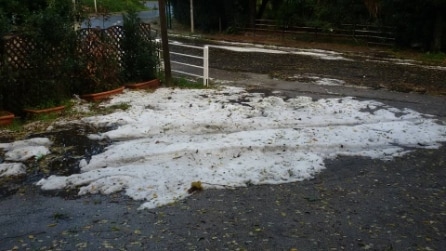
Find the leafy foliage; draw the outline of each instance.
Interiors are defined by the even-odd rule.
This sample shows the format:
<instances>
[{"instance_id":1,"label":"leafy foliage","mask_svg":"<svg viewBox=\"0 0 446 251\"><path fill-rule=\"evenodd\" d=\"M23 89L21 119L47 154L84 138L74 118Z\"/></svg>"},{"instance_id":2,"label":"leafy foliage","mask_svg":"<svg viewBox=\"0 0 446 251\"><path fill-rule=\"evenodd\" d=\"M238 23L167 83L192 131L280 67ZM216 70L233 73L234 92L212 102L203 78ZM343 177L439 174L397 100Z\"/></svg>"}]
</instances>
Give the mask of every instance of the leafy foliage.
<instances>
[{"instance_id":1,"label":"leafy foliage","mask_svg":"<svg viewBox=\"0 0 446 251\"><path fill-rule=\"evenodd\" d=\"M130 11L143 10L144 8L143 2L138 0L97 0L97 7L99 12L113 12ZM88 0L90 1L82 1L82 5L86 8L88 12L94 12L94 1L92 0Z\"/></svg>"},{"instance_id":2,"label":"leafy foliage","mask_svg":"<svg viewBox=\"0 0 446 251\"><path fill-rule=\"evenodd\" d=\"M221 23L224 29L231 26L246 27L253 18L260 18L274 19L280 25L309 26L322 28L329 27L339 27L343 24L375 25L379 27L390 26L395 27L396 43L401 46L416 46L425 50L446 50L446 1L442 0L320 0L269 0L255 1L257 5L255 17L252 17L253 12L249 10L248 0L220 0L214 1L194 0L194 14L197 27L205 31L217 30ZM186 25L190 25L189 0L173 0L174 16L179 22Z\"/></svg>"},{"instance_id":3,"label":"leafy foliage","mask_svg":"<svg viewBox=\"0 0 446 251\"><path fill-rule=\"evenodd\" d=\"M195 25L200 29L204 31L213 31L217 30L221 27L223 30L229 27L239 25L244 26L248 21L248 2L241 0L234 0L230 1L224 0L215 0L211 1L205 0L194 0L194 9ZM174 17L181 23L188 25L190 24L190 9L189 0L172 0L171 2L173 7Z\"/></svg>"},{"instance_id":4,"label":"leafy foliage","mask_svg":"<svg viewBox=\"0 0 446 251\"><path fill-rule=\"evenodd\" d=\"M86 37L80 40L80 53L76 54L76 61L74 70L72 73L72 78L73 82L72 87L72 92L78 94L88 94L102 92L114 89L121 85L119 77L120 72L118 54L116 49L105 35L103 30L92 29L88 31Z\"/></svg>"},{"instance_id":5,"label":"leafy foliage","mask_svg":"<svg viewBox=\"0 0 446 251\"><path fill-rule=\"evenodd\" d=\"M141 21L136 12L131 11L123 15L124 24L123 25L123 31L124 35L121 44L121 49L125 52L122 59L123 65L122 76L125 81L130 82L138 82L147 81L155 78L157 61L156 48L155 43L149 38L142 36L140 25Z\"/></svg>"},{"instance_id":6,"label":"leafy foliage","mask_svg":"<svg viewBox=\"0 0 446 251\"><path fill-rule=\"evenodd\" d=\"M10 23L15 26L19 26L23 24L26 20L28 16L35 12L39 12L47 7L47 0L0 0L0 10L3 10L4 14L8 19Z\"/></svg>"},{"instance_id":7,"label":"leafy foliage","mask_svg":"<svg viewBox=\"0 0 446 251\"><path fill-rule=\"evenodd\" d=\"M47 7L31 5L28 16L24 16L23 23L18 27L11 19L10 22L16 31L20 31L22 38L30 42L26 45L32 45L34 49L26 57L26 65L22 65L18 68L14 69L8 69L11 71L4 77L3 88L3 93L7 93L4 98L6 108L20 115L22 108L42 108L52 105L58 105L68 97L67 78L67 71L72 61L72 56L76 46L75 41L75 33L73 27L73 23L74 15L71 1L57 1L54 0L46 2ZM2 65L2 70L7 71L7 65Z\"/></svg>"},{"instance_id":8,"label":"leafy foliage","mask_svg":"<svg viewBox=\"0 0 446 251\"><path fill-rule=\"evenodd\" d=\"M115 38L123 36L115 31L88 29L83 33L74 29L75 20L82 18L81 13L75 12L72 0L51 0L43 1L44 5L35 7L32 3L30 8L20 9L15 1L8 2L0 0L0 6L8 6L0 12L0 100L0 105L18 115L23 114L23 109L34 108L44 108L61 104L73 94L85 94L105 91L113 89L121 85L123 76L137 80L155 77L155 50L150 40L143 36L136 30L130 31L128 43L125 47L129 52L123 51ZM123 55L129 56L127 67L123 71L121 63ZM13 17L20 12L22 16L20 24ZM8 47L8 54L4 53ZM109 41L112 36L114 41ZM6 47L5 41L9 43Z\"/></svg>"}]
</instances>

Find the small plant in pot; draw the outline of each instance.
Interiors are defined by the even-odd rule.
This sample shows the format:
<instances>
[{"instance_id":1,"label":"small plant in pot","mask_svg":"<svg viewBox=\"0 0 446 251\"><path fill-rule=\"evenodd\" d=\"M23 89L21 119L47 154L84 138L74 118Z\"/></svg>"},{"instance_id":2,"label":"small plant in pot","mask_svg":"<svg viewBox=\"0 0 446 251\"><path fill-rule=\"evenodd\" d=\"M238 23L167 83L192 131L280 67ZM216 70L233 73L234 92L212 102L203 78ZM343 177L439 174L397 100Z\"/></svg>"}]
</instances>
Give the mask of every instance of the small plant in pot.
<instances>
[{"instance_id":1,"label":"small plant in pot","mask_svg":"<svg viewBox=\"0 0 446 251\"><path fill-rule=\"evenodd\" d=\"M69 98L68 92L66 87L64 83L55 79L36 79L31 82L26 83L27 88L22 89L24 90L23 96L24 96L23 102L24 110L27 116L33 116L42 114L53 113L57 113L63 111L67 102Z\"/></svg>"},{"instance_id":2,"label":"small plant in pot","mask_svg":"<svg viewBox=\"0 0 446 251\"><path fill-rule=\"evenodd\" d=\"M77 61L78 63L77 68L72 76L74 89L73 92L88 100L95 101L107 97L107 95L105 96L97 95L106 92L121 90L120 70L116 48L109 42L101 30L97 29L89 29L87 34L80 42L80 48Z\"/></svg>"},{"instance_id":3,"label":"small plant in pot","mask_svg":"<svg viewBox=\"0 0 446 251\"><path fill-rule=\"evenodd\" d=\"M39 11L33 12L26 20L21 37L27 41L26 53L23 59L28 64L16 68L15 86L20 90L21 105L27 114L42 111L51 111L56 107L61 107L65 101L69 98L68 88L66 78L68 69L67 64L72 58L71 54L76 44L74 41L75 35L73 28L73 16L71 4L67 1L49 1L48 7Z\"/></svg>"},{"instance_id":4,"label":"small plant in pot","mask_svg":"<svg viewBox=\"0 0 446 251\"><path fill-rule=\"evenodd\" d=\"M121 74L123 80L127 83L125 87L134 88L138 88L138 86L149 87L156 87L159 85L159 81L156 77L157 56L156 45L150 34L150 30L144 29L145 28L150 27L149 24L143 24L141 20L134 11L129 11L128 13L123 15L123 37L121 41L122 59L122 64L123 68Z\"/></svg>"},{"instance_id":5,"label":"small plant in pot","mask_svg":"<svg viewBox=\"0 0 446 251\"><path fill-rule=\"evenodd\" d=\"M59 111L63 110L63 106L69 98L66 86L63 82L55 79L42 77L42 75L37 73L37 70L19 70L15 69L14 73L9 73L7 78L5 78L3 91L4 105L6 107L17 115L21 116L25 116L48 111L48 112L53 111L57 107Z\"/></svg>"}]
</instances>

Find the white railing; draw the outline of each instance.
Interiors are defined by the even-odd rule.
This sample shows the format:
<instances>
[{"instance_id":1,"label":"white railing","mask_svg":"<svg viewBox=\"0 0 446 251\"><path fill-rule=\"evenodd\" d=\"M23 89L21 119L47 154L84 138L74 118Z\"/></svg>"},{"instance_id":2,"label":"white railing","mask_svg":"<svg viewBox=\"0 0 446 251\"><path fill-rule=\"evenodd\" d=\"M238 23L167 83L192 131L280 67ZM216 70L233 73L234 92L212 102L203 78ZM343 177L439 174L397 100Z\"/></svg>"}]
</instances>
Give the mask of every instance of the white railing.
<instances>
[{"instance_id":1,"label":"white railing","mask_svg":"<svg viewBox=\"0 0 446 251\"><path fill-rule=\"evenodd\" d=\"M199 46L187 45L176 43L169 43L169 45L177 46L182 47L194 49L202 51L202 56L200 55L189 54L170 51L170 55L177 55L183 57L187 57L197 59L202 59L204 63L197 65L199 64L193 64L175 60L171 60L170 62L175 64L193 68L202 69L202 75L200 74L194 73L190 71L174 69L171 69L171 71L181 74L195 77L202 78L204 86L208 86L209 82L209 46L205 45L201 47ZM161 57L161 48L158 56ZM156 41L159 43L162 41L158 40ZM163 64L162 67L163 69Z\"/></svg>"}]
</instances>

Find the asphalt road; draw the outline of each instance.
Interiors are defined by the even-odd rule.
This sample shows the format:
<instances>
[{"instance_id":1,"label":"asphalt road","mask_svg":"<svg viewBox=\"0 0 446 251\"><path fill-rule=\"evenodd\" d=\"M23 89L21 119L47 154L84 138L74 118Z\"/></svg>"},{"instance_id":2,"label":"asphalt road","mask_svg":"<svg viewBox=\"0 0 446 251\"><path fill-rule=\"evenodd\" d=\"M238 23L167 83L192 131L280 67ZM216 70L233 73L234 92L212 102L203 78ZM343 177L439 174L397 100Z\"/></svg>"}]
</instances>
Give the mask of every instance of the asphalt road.
<instances>
[{"instance_id":1,"label":"asphalt road","mask_svg":"<svg viewBox=\"0 0 446 251\"><path fill-rule=\"evenodd\" d=\"M101 15L99 14L91 16L89 19L84 21L81 26L82 28L86 28L90 27L94 28L98 27L102 29L105 28L116 25L123 25L123 19L121 13L112 13L105 15ZM138 17L144 22L149 23L158 19L159 15L158 7L158 3L155 1L147 1L145 6L150 9L146 11L142 11L138 13Z\"/></svg>"},{"instance_id":2,"label":"asphalt road","mask_svg":"<svg viewBox=\"0 0 446 251\"><path fill-rule=\"evenodd\" d=\"M225 78L232 82L233 85L256 89L267 89L280 91L292 97L300 95L309 96L317 99L321 98L346 97L348 96L355 97L360 100L376 100L398 108L408 108L422 113L434 115L445 121L446 121L446 96L435 96L416 93L405 93L380 89L369 88L361 86L357 87L353 86L336 86L318 85L311 83L306 83L295 81L286 81L272 78L266 74L240 72L235 74L233 73L229 76L225 77L225 71L213 69L210 75L216 78L224 79Z\"/></svg>"},{"instance_id":3,"label":"asphalt road","mask_svg":"<svg viewBox=\"0 0 446 251\"><path fill-rule=\"evenodd\" d=\"M326 161L327 169L313 179L301 182L279 185L254 186L229 190L205 190L186 199L157 209L137 211L140 202L131 200L121 194L111 196L91 195L79 197L69 194L44 194L32 185L27 185L13 195L0 199L0 250L320 250L442 250L446 244L446 154L446 147L436 150L418 150L389 162L359 157L342 157ZM218 73L222 79L235 80L234 84L266 91L281 90L291 96L300 95L309 95L315 98L350 95L357 96L361 99L375 99L397 107L406 107L445 118L445 98L416 94L389 92L382 90L368 90L359 88L305 85L270 79L265 75L242 73L231 73L213 69L215 77Z\"/></svg>"},{"instance_id":4,"label":"asphalt road","mask_svg":"<svg viewBox=\"0 0 446 251\"><path fill-rule=\"evenodd\" d=\"M12 195L0 198L0 250L444 250L446 241L446 146L435 150L416 150L405 156L389 161L376 160L360 157L341 157L326 161L326 169L313 179L289 184L254 186L229 190L205 190L178 202L155 209L138 211L140 202L131 200L121 193L110 196L92 195L77 197L73 193L45 194L30 183ZM228 71L212 68L211 77L232 85L242 86L267 93L277 89L290 96L304 95L319 98L353 96L359 99L373 99L400 108L409 108L424 113L435 115L446 123L446 97L412 93L391 92L384 89L344 86L320 86L312 84L274 79L267 74L238 71Z\"/></svg>"}]
</instances>

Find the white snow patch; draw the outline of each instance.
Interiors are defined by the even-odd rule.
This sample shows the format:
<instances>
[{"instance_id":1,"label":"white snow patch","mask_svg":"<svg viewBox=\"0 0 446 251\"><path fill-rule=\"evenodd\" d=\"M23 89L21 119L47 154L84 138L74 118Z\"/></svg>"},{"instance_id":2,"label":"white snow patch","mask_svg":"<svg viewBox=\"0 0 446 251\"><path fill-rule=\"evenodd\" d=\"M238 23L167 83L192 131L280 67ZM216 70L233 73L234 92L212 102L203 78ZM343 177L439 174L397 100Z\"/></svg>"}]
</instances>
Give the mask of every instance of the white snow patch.
<instances>
[{"instance_id":1,"label":"white snow patch","mask_svg":"<svg viewBox=\"0 0 446 251\"><path fill-rule=\"evenodd\" d=\"M292 54L308 56L314 57L325 60L346 60L351 61L351 59L346 58L342 56L343 54L338 52L318 49L303 49L290 47L274 46L262 45L247 43L222 42L221 42L223 44L228 44L231 46L225 46L211 45L210 47L223 49L232 51L243 52L256 52L278 54Z\"/></svg>"},{"instance_id":2,"label":"white snow patch","mask_svg":"<svg viewBox=\"0 0 446 251\"><path fill-rule=\"evenodd\" d=\"M337 79L327 78L322 78L315 76L295 75L286 79L288 80L292 80L300 82L309 82L313 83L317 85L326 86L343 86L345 85L345 81Z\"/></svg>"},{"instance_id":3,"label":"white snow patch","mask_svg":"<svg viewBox=\"0 0 446 251\"><path fill-rule=\"evenodd\" d=\"M262 53L281 54L287 54L287 52L280 50L271 49L252 47L245 47L227 46L213 46L211 47L223 49L231 51L240 52L258 52Z\"/></svg>"},{"instance_id":4,"label":"white snow patch","mask_svg":"<svg viewBox=\"0 0 446 251\"><path fill-rule=\"evenodd\" d=\"M5 159L9 161L24 161L30 158L35 157L40 157L49 154L50 152L48 148L53 143L49 139L45 138L30 138L32 139L23 140L10 143L1 143L0 148L2 148L6 151L5 155Z\"/></svg>"},{"instance_id":5,"label":"white snow patch","mask_svg":"<svg viewBox=\"0 0 446 251\"><path fill-rule=\"evenodd\" d=\"M384 63L389 63L399 65L409 66L413 66L427 69L443 71L446 71L446 67L442 66L426 65L425 65L420 61L418 61L410 59L406 59L388 58L382 58L378 59L371 57L369 57L365 56L366 60L367 61L371 62Z\"/></svg>"},{"instance_id":6,"label":"white snow patch","mask_svg":"<svg viewBox=\"0 0 446 251\"><path fill-rule=\"evenodd\" d=\"M334 52L330 51L313 49L300 49L298 50L290 52L293 54L316 57L317 58L327 60L345 60L350 61L352 60L344 57L343 57L341 53Z\"/></svg>"},{"instance_id":7,"label":"white snow patch","mask_svg":"<svg viewBox=\"0 0 446 251\"><path fill-rule=\"evenodd\" d=\"M24 164L20 163L4 163L0 164L0 177L4 177L17 176L24 174L26 174L26 167Z\"/></svg>"},{"instance_id":8,"label":"white snow patch","mask_svg":"<svg viewBox=\"0 0 446 251\"><path fill-rule=\"evenodd\" d=\"M352 98L333 98L314 101L309 97L299 97L288 99L276 96L265 97L262 93L249 93L242 88L225 87L219 90L188 90L161 88L153 93L128 91L111 99L105 106L124 102L130 104L131 108L124 112L120 111L107 115L84 118L82 122L97 125L117 125L117 129L91 136L96 139L109 138L114 142L103 153L93 156L89 162L81 161L81 173L68 176L51 176L36 183L44 190L61 189L68 187L80 187L80 194L95 193L108 194L123 191L134 200L145 200L140 208L152 208L170 203L186 197L192 182L201 181L205 188L227 188L243 186L250 184L276 184L297 181L310 178L325 168L324 160L342 155L361 156L386 160L402 155L415 148L438 148L446 139L446 127L442 122L409 109L397 109L375 101L359 101Z\"/></svg>"}]
</instances>

